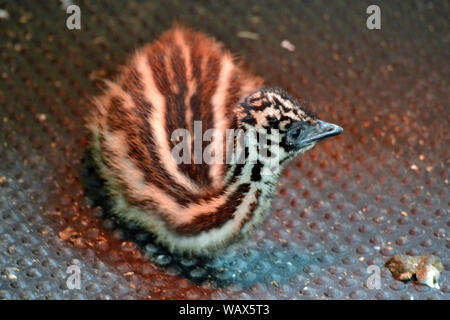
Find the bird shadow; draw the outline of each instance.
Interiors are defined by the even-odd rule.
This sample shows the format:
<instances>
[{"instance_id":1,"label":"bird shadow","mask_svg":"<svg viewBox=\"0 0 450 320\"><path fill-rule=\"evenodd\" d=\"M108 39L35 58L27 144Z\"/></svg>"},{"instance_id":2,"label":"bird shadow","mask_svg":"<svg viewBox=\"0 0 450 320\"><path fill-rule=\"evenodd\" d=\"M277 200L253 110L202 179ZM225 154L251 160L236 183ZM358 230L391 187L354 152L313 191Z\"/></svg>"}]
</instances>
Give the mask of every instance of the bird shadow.
<instances>
[{"instance_id":1,"label":"bird shadow","mask_svg":"<svg viewBox=\"0 0 450 320\"><path fill-rule=\"evenodd\" d=\"M94 207L102 207L103 213L102 218L108 221L108 224L112 230L120 230L124 240L134 242L152 262L199 285L209 282L213 287L222 288L232 285L244 289L258 283L271 283L277 285L281 285L293 277L303 273L307 274L312 266L320 263L320 256L296 252L288 246L274 249L271 245L256 246L237 249L233 247L225 250L216 256L189 256L170 252L156 242L154 237L139 225L124 221L112 213L112 201L105 187L105 182L99 173L98 167L93 158L91 150L87 148L82 158L81 181L83 186Z\"/></svg>"}]
</instances>

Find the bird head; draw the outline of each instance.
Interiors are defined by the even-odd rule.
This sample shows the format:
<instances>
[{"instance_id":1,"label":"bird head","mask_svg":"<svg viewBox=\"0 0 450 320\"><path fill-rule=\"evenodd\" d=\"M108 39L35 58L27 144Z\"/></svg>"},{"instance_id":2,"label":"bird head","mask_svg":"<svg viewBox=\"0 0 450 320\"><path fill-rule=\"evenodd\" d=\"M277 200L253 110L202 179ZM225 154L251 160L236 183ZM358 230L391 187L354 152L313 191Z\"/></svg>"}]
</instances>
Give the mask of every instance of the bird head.
<instances>
[{"instance_id":1,"label":"bird head","mask_svg":"<svg viewBox=\"0 0 450 320\"><path fill-rule=\"evenodd\" d=\"M344 130L339 126L320 120L313 114L304 108L300 103L283 91L279 89L262 89L246 97L239 107L238 118L239 126L245 130L251 129L256 131L259 134L265 134L271 142L277 144L279 156L283 162L293 157L314 147L316 143L327 138L340 134Z\"/></svg>"}]
</instances>

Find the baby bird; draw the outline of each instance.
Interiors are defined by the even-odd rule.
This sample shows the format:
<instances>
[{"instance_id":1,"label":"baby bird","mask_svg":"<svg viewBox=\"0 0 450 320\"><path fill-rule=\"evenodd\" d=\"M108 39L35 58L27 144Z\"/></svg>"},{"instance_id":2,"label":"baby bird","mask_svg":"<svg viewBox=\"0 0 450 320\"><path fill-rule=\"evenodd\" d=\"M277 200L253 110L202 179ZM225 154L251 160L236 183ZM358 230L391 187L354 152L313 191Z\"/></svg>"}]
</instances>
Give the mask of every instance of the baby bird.
<instances>
[{"instance_id":1,"label":"baby bird","mask_svg":"<svg viewBox=\"0 0 450 320\"><path fill-rule=\"evenodd\" d=\"M113 213L126 221L137 223L154 235L158 242L173 252L192 254L211 254L244 237L268 214L278 178L284 165L297 155L313 147L319 140L342 133L341 127L319 120L288 94L279 89L264 89L262 79L245 70L220 43L202 33L183 27L175 27L165 33L155 42L137 51L114 81L107 81L103 95L94 99L95 107L86 121L92 134L91 143L94 158L113 202ZM178 161L174 152L179 140L172 138L179 128L189 133L183 153L183 162ZM205 150L212 145L214 151L210 153L216 161L203 161L191 151L200 147ZM214 128L214 138L199 142L196 125L200 123L203 131ZM256 133L239 140L237 135L226 138L230 129ZM243 161L228 161L229 153ZM260 144L261 136L265 136L266 144ZM227 150L220 154L220 147Z\"/></svg>"}]
</instances>

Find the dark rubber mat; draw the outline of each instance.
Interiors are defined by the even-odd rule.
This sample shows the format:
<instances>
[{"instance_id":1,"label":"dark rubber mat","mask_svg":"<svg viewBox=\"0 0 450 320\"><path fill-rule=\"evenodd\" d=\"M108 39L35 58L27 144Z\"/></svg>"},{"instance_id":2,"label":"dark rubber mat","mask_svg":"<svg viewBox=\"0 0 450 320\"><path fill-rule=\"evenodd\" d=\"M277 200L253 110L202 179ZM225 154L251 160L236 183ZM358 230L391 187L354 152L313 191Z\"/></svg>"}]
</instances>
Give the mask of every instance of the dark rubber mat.
<instances>
[{"instance_id":1,"label":"dark rubber mat","mask_svg":"<svg viewBox=\"0 0 450 320\"><path fill-rule=\"evenodd\" d=\"M368 30L366 9L373 1L195 1L75 1L81 8L81 30L67 30L67 15L60 1L0 1L0 204L0 299L113 299L121 298L177 299L248 299L449 299L449 153L450 5L448 1L375 1L381 7L381 30ZM344 134L320 145L288 166L281 179L270 217L247 241L229 249L215 259L176 257L156 246L149 235L133 227L126 228L109 218L108 203L86 147L87 135L83 120L90 106L89 98L100 93L100 79L111 78L134 49L152 40L176 21L180 21L217 38L248 63L269 85L282 87L309 105L322 119L344 126ZM394 280L383 264L394 254L424 255L438 255L444 264L439 289ZM77 265L81 276L80 289L69 289L70 265ZM380 270L380 288L371 288L366 280Z\"/></svg>"}]
</instances>

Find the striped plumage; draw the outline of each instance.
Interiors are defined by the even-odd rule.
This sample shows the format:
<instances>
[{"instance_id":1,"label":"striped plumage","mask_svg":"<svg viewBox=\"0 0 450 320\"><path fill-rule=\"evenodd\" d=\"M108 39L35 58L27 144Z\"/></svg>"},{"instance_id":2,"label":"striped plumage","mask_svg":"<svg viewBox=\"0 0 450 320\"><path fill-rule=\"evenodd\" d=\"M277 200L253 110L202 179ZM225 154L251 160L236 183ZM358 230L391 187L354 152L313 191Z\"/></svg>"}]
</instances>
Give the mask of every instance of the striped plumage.
<instances>
[{"instance_id":1,"label":"striped plumage","mask_svg":"<svg viewBox=\"0 0 450 320\"><path fill-rule=\"evenodd\" d=\"M193 153L189 154L193 164L176 164L171 153L178 141L171 141L172 133L179 128L187 129L194 136L194 121L201 121L203 132L210 128L215 128L225 136L226 129L251 129L268 134L269 139L278 139L279 149L272 149L272 145L268 146L269 153L276 152L283 164L297 154L313 147L318 139L340 133L340 127L329 127L306 111L292 98L279 89L262 89L263 81L245 70L221 44L201 33L185 28L177 27L166 32L155 42L137 51L114 82L108 82L104 94L95 99L95 107L88 120L88 126L92 133L92 144L95 159L114 202L114 213L125 219L139 223L156 236L158 241L173 251L192 253L210 253L247 234L269 211L271 200L282 165L269 174L267 158L258 155L256 161L236 164L226 164L224 152L222 161L196 163ZM241 151L249 153L249 145L257 142L250 139ZM195 138L191 138L189 149L194 150ZM270 135L272 129L279 130L280 136ZM203 149L212 142L202 141ZM218 144L219 138L211 143ZM224 139L223 145L228 146ZM310 139L315 134L316 139Z\"/></svg>"}]
</instances>

